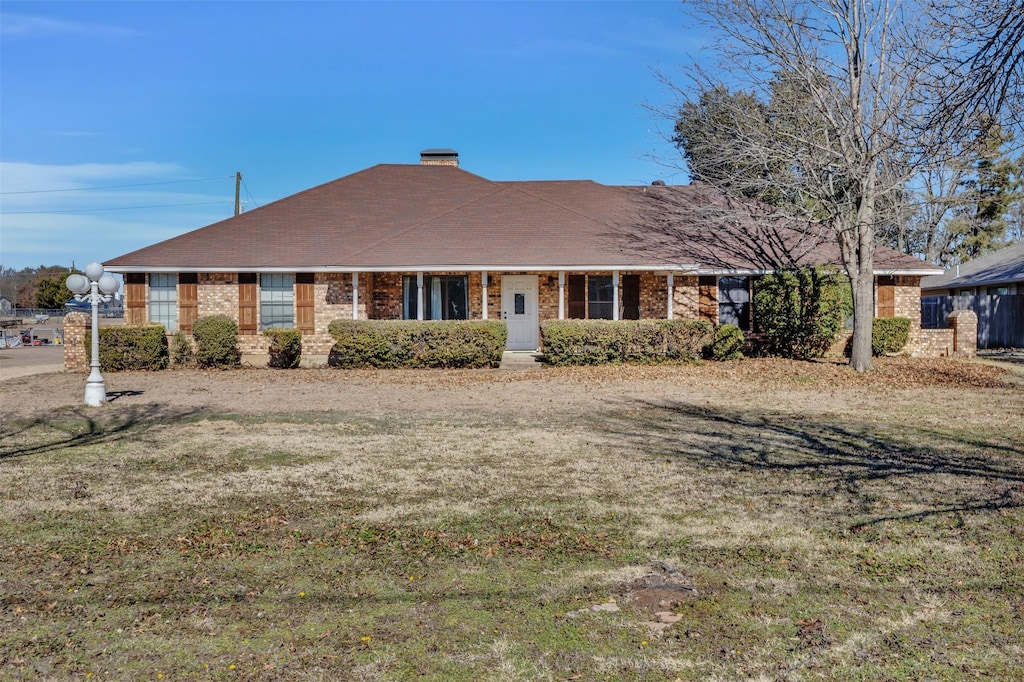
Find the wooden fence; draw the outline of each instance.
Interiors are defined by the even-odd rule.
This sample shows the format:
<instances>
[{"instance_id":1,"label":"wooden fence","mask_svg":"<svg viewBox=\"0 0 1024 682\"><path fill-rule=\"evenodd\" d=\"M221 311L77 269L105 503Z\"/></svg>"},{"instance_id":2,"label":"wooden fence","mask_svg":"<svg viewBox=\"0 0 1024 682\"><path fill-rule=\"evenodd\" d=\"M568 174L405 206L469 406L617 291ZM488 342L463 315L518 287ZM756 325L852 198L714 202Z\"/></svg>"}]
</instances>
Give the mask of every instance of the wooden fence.
<instances>
[{"instance_id":1,"label":"wooden fence","mask_svg":"<svg viewBox=\"0 0 1024 682\"><path fill-rule=\"evenodd\" d=\"M970 309L978 315L978 348L1011 348L1024 347L1024 295L1004 295L944 296L927 296L922 298L922 328L946 328L948 315L955 310Z\"/></svg>"}]
</instances>

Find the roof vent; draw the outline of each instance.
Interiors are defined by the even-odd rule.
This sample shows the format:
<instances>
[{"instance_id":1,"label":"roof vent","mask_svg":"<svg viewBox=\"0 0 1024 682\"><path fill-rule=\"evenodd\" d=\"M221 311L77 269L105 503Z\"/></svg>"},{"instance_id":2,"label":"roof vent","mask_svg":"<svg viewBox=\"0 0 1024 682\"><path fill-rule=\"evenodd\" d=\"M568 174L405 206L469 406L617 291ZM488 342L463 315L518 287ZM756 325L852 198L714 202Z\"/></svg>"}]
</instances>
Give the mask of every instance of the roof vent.
<instances>
[{"instance_id":1,"label":"roof vent","mask_svg":"<svg viewBox=\"0 0 1024 682\"><path fill-rule=\"evenodd\" d=\"M420 152L420 165L459 166L458 152L451 149L427 149Z\"/></svg>"},{"instance_id":2,"label":"roof vent","mask_svg":"<svg viewBox=\"0 0 1024 682\"><path fill-rule=\"evenodd\" d=\"M652 182L652 186L666 186L666 182L662 179L657 179Z\"/></svg>"}]
</instances>

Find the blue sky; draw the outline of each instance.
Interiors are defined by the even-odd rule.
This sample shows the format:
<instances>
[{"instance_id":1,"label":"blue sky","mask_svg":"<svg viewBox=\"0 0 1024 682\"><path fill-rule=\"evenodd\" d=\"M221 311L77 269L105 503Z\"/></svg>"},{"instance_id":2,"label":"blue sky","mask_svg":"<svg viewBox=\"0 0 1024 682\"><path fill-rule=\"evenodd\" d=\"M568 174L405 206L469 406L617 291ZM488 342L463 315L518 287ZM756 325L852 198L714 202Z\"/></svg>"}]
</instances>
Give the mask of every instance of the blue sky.
<instances>
[{"instance_id":1,"label":"blue sky","mask_svg":"<svg viewBox=\"0 0 1024 682\"><path fill-rule=\"evenodd\" d=\"M662 162L678 156L662 136L666 126L647 107L666 107L672 97L653 72L670 72L701 48L677 2L21 2L3 0L0 17L0 265L15 268L105 260L233 215L235 171L243 173L242 203L246 210L379 163L418 163L420 150L446 146L458 150L462 168L491 179L590 179L607 184L685 183L686 177Z\"/></svg>"}]
</instances>

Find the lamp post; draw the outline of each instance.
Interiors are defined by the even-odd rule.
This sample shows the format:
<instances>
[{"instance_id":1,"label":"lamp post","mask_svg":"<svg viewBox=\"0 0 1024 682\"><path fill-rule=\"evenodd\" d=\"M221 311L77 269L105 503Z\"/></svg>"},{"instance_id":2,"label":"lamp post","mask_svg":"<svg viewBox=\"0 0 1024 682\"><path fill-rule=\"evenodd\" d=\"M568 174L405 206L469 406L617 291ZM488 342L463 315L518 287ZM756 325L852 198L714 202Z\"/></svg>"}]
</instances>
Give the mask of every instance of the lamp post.
<instances>
[{"instance_id":1,"label":"lamp post","mask_svg":"<svg viewBox=\"0 0 1024 682\"><path fill-rule=\"evenodd\" d=\"M92 311L91 358L91 370L86 382L84 404L91 406L99 406L106 401L105 383L100 371L98 310L100 303L109 302L119 287L119 283L113 275L104 272L103 266L97 262L90 262L85 269L85 275L75 274L68 276L65 283L77 301L90 301Z\"/></svg>"}]
</instances>

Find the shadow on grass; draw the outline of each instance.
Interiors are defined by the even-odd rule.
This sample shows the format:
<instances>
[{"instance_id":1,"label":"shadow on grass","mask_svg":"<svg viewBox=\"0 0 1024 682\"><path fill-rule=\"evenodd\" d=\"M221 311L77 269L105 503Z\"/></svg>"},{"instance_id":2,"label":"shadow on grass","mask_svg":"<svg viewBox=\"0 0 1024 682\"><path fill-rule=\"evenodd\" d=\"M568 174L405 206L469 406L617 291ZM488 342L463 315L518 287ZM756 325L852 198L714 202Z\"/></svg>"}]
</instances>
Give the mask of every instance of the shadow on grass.
<instances>
[{"instance_id":1,"label":"shadow on grass","mask_svg":"<svg viewBox=\"0 0 1024 682\"><path fill-rule=\"evenodd\" d=\"M173 408L163 404L126 407L117 411L97 412L96 408L77 407L30 419L18 419L5 422L0 427L0 463L10 459L48 452L105 443L112 443L141 434L157 425L166 425L190 420L204 413L202 409Z\"/></svg>"},{"instance_id":2,"label":"shadow on grass","mask_svg":"<svg viewBox=\"0 0 1024 682\"><path fill-rule=\"evenodd\" d=\"M647 455L682 457L701 465L737 472L760 472L779 475L765 484L777 489L811 480L819 494L846 492L863 503L873 496L863 489L872 482L887 481L907 492L907 501L927 502L930 509L900 516L883 516L850 525L853 529L889 520L918 519L937 514L1024 507L1024 444L990 440L906 424L898 428L845 420L810 420L806 416L673 402L644 401L627 412L610 415L605 427ZM954 486L938 481L941 475L959 478ZM946 493L945 499L935 497L936 492ZM785 478L795 474L803 479Z\"/></svg>"}]
</instances>

